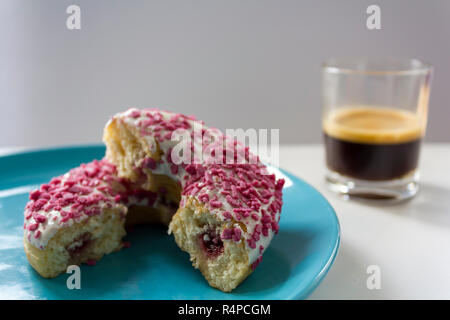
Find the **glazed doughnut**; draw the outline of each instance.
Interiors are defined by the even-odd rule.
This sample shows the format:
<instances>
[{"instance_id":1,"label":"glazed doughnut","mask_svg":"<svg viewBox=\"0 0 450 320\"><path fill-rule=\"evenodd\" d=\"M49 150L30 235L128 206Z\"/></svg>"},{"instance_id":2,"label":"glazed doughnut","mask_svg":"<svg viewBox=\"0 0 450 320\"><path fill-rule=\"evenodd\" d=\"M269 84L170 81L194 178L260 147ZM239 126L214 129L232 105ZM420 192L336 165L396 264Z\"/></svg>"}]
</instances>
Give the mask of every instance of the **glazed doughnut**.
<instances>
[{"instance_id":1,"label":"glazed doughnut","mask_svg":"<svg viewBox=\"0 0 450 320\"><path fill-rule=\"evenodd\" d=\"M107 148L106 158L117 167L119 176L128 180L146 190L157 193L161 189L166 190L169 200L180 204L169 226L169 233L173 234L176 242L181 249L188 252L194 267L199 269L211 286L226 292L233 290L250 274L261 261L263 253L271 241L274 234L278 232L282 200L283 179L277 180L273 174L269 174L264 164L255 156L234 139L224 135L217 129L206 127L203 122L187 116L154 109L137 109L133 108L112 118L105 127L104 138ZM174 152L184 159L174 159ZM180 154L179 149L180 144L185 147ZM191 139L180 140L180 137L186 137ZM186 141L191 143L185 146Z\"/></svg>"},{"instance_id":2,"label":"glazed doughnut","mask_svg":"<svg viewBox=\"0 0 450 320\"><path fill-rule=\"evenodd\" d=\"M96 160L72 170L62 176L54 178L47 184L41 185L39 189L30 192L29 201L26 206L24 216L24 248L29 262L38 273L47 278L54 277L65 271L69 265L84 263L93 264L105 254L121 249L124 245L121 240L125 234L125 217L128 224L157 221L168 224L174 211L173 207L166 201L164 193L158 193L136 189L134 185L117 177L115 166L105 160Z\"/></svg>"}]
</instances>

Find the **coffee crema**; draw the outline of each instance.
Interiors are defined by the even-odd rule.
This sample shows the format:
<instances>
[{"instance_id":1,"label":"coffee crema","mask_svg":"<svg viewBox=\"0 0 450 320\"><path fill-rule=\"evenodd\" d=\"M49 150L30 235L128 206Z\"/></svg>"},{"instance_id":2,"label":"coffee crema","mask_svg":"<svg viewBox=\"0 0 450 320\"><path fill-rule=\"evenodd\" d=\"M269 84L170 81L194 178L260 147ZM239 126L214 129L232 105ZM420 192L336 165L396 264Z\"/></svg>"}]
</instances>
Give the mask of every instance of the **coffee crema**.
<instances>
[{"instance_id":1,"label":"coffee crema","mask_svg":"<svg viewBox=\"0 0 450 320\"><path fill-rule=\"evenodd\" d=\"M425 131L425 125L415 113L409 111L382 107L368 106L340 108L329 113L323 120L323 126L326 151L326 162L329 169L342 175L365 180L386 180L397 179L414 172L417 167L421 141Z\"/></svg>"}]
</instances>

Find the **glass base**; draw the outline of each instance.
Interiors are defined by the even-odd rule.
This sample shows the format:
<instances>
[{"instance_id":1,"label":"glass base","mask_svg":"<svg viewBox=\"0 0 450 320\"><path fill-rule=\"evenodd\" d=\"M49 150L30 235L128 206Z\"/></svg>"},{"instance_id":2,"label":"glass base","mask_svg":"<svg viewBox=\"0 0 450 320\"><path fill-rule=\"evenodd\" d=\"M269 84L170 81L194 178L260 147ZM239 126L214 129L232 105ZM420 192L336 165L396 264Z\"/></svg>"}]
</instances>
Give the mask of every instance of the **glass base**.
<instances>
[{"instance_id":1,"label":"glass base","mask_svg":"<svg viewBox=\"0 0 450 320\"><path fill-rule=\"evenodd\" d=\"M328 170L326 176L327 185L329 189L337 194L344 199L354 199L374 202L395 203L405 201L414 197L417 193L419 189L419 172L415 171L403 178L385 181L375 181L361 180L341 175L335 171Z\"/></svg>"}]
</instances>

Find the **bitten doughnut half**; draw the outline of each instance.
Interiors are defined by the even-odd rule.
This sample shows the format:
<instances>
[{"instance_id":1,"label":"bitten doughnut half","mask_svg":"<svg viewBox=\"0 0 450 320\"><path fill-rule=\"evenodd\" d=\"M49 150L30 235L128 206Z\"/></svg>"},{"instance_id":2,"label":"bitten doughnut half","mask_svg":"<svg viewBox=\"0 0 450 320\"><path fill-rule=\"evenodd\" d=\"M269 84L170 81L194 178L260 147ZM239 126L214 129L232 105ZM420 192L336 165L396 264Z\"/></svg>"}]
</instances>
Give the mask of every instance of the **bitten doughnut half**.
<instances>
[{"instance_id":1,"label":"bitten doughnut half","mask_svg":"<svg viewBox=\"0 0 450 320\"><path fill-rule=\"evenodd\" d=\"M105 160L95 161L71 170L63 176L54 178L47 184L41 185L39 189L32 191L24 212L24 246L27 257L30 263L38 273L47 278L54 277L65 271L69 265L85 263L93 264L104 255L123 248L122 239L126 233L125 228L125 221L129 224L156 221L168 224L173 213L165 200L164 195L138 189L132 184L123 179L117 178L115 166Z\"/></svg>"},{"instance_id":2,"label":"bitten doughnut half","mask_svg":"<svg viewBox=\"0 0 450 320\"><path fill-rule=\"evenodd\" d=\"M179 201L179 208L173 217L169 227L169 233L173 233L176 242L181 249L188 252L194 267L198 267L210 285L226 292L231 291L243 281L262 260L262 254L269 244L274 234L278 232L282 200L283 179L277 180L256 157L234 140L225 136L217 129L205 127L203 123L191 117L153 109L131 109L113 117L105 127L104 140L107 146L106 158L117 167L118 175L152 192L166 191L170 201ZM180 147L187 141L179 137L189 138L189 143L180 153ZM174 159L174 154L183 160Z\"/></svg>"}]
</instances>

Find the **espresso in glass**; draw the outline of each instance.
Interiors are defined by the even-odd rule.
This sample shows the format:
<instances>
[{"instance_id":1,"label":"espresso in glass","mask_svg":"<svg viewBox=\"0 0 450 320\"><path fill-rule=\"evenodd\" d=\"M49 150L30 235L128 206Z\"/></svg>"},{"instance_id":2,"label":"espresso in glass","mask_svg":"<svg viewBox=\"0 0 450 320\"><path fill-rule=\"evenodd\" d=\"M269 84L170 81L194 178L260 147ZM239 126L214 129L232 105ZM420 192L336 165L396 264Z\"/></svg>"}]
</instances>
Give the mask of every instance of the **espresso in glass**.
<instances>
[{"instance_id":1,"label":"espresso in glass","mask_svg":"<svg viewBox=\"0 0 450 320\"><path fill-rule=\"evenodd\" d=\"M426 128L432 71L432 67L416 59L380 58L333 58L325 62L322 69L322 101L323 105L322 124L326 157L326 181L329 189L345 199L358 199L394 202L402 201L414 197L419 189L419 155Z\"/></svg>"},{"instance_id":2,"label":"espresso in glass","mask_svg":"<svg viewBox=\"0 0 450 320\"><path fill-rule=\"evenodd\" d=\"M328 169L341 175L362 180L377 181L400 179L414 173L417 169L421 142L424 131L419 118L415 113L405 110L384 107L366 106L351 106L337 109L324 118L323 123L324 139L326 151L326 162Z\"/></svg>"}]
</instances>

